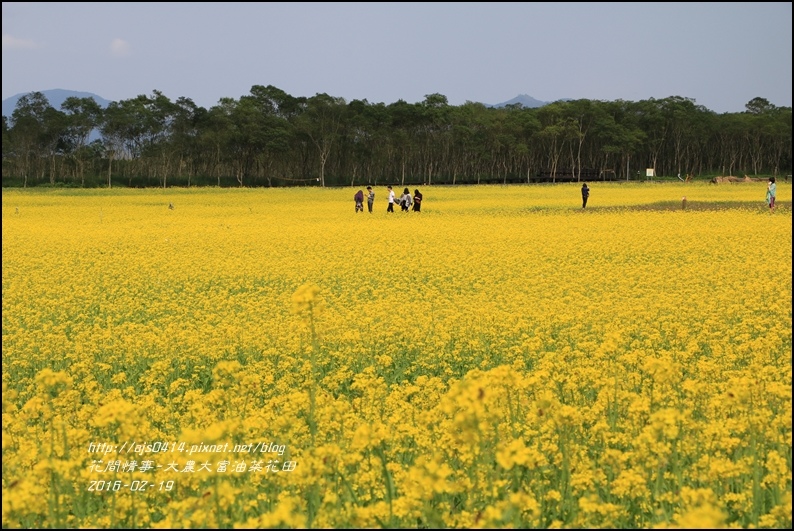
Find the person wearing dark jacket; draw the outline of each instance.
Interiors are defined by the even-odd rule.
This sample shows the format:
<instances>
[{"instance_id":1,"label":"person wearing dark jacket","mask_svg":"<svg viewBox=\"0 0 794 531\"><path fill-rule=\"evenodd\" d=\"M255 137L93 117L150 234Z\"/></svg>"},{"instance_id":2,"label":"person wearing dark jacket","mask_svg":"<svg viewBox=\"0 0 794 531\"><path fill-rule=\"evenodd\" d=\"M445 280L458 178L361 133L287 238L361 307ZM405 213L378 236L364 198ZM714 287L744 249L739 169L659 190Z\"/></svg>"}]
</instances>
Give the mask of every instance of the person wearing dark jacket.
<instances>
[{"instance_id":1,"label":"person wearing dark jacket","mask_svg":"<svg viewBox=\"0 0 794 531\"><path fill-rule=\"evenodd\" d=\"M414 193L413 202L413 211L416 212L420 212L421 210L422 195L418 189L415 189Z\"/></svg>"},{"instance_id":2,"label":"person wearing dark jacket","mask_svg":"<svg viewBox=\"0 0 794 531\"><path fill-rule=\"evenodd\" d=\"M581 190L582 196L582 200L583 204L582 208L585 208L589 197L589 194L590 190L586 183L583 183Z\"/></svg>"}]
</instances>

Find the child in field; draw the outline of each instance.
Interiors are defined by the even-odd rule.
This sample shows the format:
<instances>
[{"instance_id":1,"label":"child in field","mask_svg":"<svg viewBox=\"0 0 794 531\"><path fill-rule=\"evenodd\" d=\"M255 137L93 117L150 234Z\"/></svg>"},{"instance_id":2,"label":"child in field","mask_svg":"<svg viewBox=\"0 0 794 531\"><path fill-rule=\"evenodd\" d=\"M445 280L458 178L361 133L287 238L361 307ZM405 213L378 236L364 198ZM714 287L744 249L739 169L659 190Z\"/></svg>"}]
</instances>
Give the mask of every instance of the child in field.
<instances>
[{"instance_id":1,"label":"child in field","mask_svg":"<svg viewBox=\"0 0 794 531\"><path fill-rule=\"evenodd\" d=\"M367 186L368 196L367 195L368 209L369 213L373 213L373 207L375 194L371 186Z\"/></svg>"}]
</instances>

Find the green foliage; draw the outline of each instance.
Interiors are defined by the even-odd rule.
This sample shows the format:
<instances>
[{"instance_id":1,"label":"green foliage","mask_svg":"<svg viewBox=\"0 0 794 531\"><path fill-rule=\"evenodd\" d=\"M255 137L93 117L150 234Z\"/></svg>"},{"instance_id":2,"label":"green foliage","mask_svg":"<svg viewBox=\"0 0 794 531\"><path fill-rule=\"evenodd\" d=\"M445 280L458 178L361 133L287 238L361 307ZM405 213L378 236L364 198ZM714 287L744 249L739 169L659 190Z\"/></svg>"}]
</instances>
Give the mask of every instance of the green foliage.
<instances>
[{"instance_id":1,"label":"green foliage","mask_svg":"<svg viewBox=\"0 0 794 531\"><path fill-rule=\"evenodd\" d=\"M660 180L681 174L704 180L719 175L788 175L792 168L791 107L778 108L759 96L746 104L746 112L719 115L681 96L635 102L582 100L560 101L536 109L513 105L498 109L471 102L452 107L443 94L428 94L422 102L411 104L401 100L388 105L360 100L349 101L323 93L310 98L290 96L276 87L256 85L240 99L224 98L208 110L183 97L173 102L159 91L112 103L104 111L91 98L69 98L59 111L51 107L43 93L32 93L20 99L11 119L3 122L3 187L42 185L126 187L211 186L225 187L328 186L523 183L540 181L645 180L645 168L654 168ZM90 132L100 130L102 139L88 144Z\"/></svg>"}]
</instances>

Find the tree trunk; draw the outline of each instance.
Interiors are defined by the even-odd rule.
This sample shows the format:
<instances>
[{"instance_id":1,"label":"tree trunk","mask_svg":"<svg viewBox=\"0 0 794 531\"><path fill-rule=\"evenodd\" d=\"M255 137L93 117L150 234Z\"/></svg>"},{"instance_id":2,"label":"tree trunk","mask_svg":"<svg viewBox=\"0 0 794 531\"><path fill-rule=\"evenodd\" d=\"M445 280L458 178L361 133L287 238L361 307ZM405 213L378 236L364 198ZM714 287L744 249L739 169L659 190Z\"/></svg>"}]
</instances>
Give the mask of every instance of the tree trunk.
<instances>
[{"instance_id":1,"label":"tree trunk","mask_svg":"<svg viewBox=\"0 0 794 531\"><path fill-rule=\"evenodd\" d=\"M111 177L112 165L113 157L109 155L108 177L108 188L112 188L112 182Z\"/></svg>"}]
</instances>

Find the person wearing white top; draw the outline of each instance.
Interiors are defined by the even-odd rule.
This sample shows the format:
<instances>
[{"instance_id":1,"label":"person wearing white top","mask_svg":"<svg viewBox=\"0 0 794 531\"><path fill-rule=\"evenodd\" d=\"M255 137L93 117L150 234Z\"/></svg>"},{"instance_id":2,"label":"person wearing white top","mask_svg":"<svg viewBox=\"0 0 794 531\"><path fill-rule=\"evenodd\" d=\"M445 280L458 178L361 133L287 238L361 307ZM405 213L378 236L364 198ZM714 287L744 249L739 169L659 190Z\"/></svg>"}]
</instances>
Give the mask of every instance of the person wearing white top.
<instances>
[{"instance_id":1,"label":"person wearing white top","mask_svg":"<svg viewBox=\"0 0 794 531\"><path fill-rule=\"evenodd\" d=\"M387 186L388 192L388 203L387 212L394 212L394 208L395 196L394 192L391 186Z\"/></svg>"},{"instance_id":2,"label":"person wearing white top","mask_svg":"<svg viewBox=\"0 0 794 531\"><path fill-rule=\"evenodd\" d=\"M412 197L408 188L406 187L401 197L400 203L402 212L408 212L412 204Z\"/></svg>"}]
</instances>

